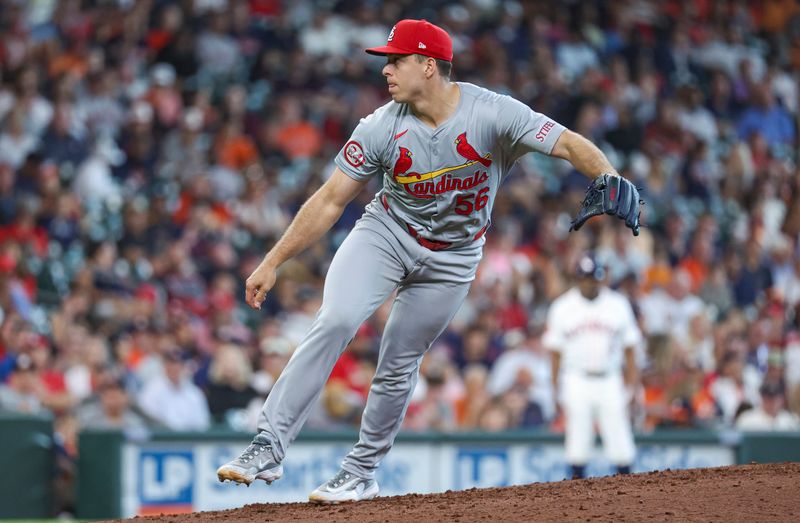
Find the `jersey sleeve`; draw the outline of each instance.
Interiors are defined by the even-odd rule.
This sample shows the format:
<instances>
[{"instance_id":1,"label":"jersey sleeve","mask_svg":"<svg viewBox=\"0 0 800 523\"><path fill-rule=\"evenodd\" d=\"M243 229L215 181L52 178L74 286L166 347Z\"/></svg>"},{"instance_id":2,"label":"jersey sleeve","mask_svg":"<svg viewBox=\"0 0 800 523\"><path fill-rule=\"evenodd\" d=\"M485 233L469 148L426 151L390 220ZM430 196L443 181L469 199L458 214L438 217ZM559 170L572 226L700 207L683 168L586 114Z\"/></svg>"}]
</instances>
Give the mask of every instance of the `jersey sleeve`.
<instances>
[{"instance_id":1,"label":"jersey sleeve","mask_svg":"<svg viewBox=\"0 0 800 523\"><path fill-rule=\"evenodd\" d=\"M629 302L626 298L622 297L620 299L620 304L622 319L621 334L622 348L631 347L637 348L643 341L643 337L637 323L631 306Z\"/></svg>"},{"instance_id":2,"label":"jersey sleeve","mask_svg":"<svg viewBox=\"0 0 800 523\"><path fill-rule=\"evenodd\" d=\"M528 152L538 152L546 154L550 154L557 140L566 128L555 120L543 114L534 111L529 107L521 102L507 95L500 95L497 109L498 119L498 136L507 143L516 158Z\"/></svg>"},{"instance_id":3,"label":"jersey sleeve","mask_svg":"<svg viewBox=\"0 0 800 523\"><path fill-rule=\"evenodd\" d=\"M560 308L557 303L553 303L550 307L547 314L545 331L542 337L542 345L548 350L555 352L559 352L563 351L565 340L563 325L560 319L561 315L558 311Z\"/></svg>"},{"instance_id":4,"label":"jersey sleeve","mask_svg":"<svg viewBox=\"0 0 800 523\"><path fill-rule=\"evenodd\" d=\"M382 172L382 165L380 160L381 138L385 133L381 132L380 117L379 110L361 120L349 139L336 156L335 163L345 174L358 181L364 181Z\"/></svg>"}]
</instances>

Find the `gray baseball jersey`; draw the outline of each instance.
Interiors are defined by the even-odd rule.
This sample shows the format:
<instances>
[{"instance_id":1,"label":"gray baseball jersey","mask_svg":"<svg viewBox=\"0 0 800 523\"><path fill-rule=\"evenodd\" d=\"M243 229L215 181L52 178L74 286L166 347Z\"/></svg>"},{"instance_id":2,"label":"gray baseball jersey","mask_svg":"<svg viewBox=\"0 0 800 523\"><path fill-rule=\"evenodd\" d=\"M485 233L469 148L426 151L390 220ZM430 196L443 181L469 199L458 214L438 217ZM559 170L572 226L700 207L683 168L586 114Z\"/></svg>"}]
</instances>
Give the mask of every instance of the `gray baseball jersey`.
<instances>
[{"instance_id":1,"label":"gray baseball jersey","mask_svg":"<svg viewBox=\"0 0 800 523\"><path fill-rule=\"evenodd\" d=\"M394 442L414 389L421 358L450 321L466 297L481 257L483 237L498 187L516 160L526 151L550 152L564 127L515 100L462 82L459 106L451 118L434 131L416 118L405 104L388 103L363 120L335 160L340 169L358 181L383 173L384 187L336 252L326 276L322 305L307 336L301 342L267 398L258 426L262 437L272 443L273 457L280 462L308 417L336 361L363 322L396 290L397 294L381 340L379 360L361 422L359 441L342 462L342 468L358 477L373 478L377 467Z\"/></svg>"},{"instance_id":2,"label":"gray baseball jersey","mask_svg":"<svg viewBox=\"0 0 800 523\"><path fill-rule=\"evenodd\" d=\"M454 244L468 243L482 234L488 226L493 202L499 186L515 162L526 152L535 151L549 154L565 127L546 116L536 112L517 100L468 83L458 83L461 93L458 106L451 118L434 130L414 116L407 104L389 102L362 120L336 158L336 166L355 180L365 180L380 173L384 174L383 191L394 215L414 228L421 237Z\"/></svg>"}]
</instances>

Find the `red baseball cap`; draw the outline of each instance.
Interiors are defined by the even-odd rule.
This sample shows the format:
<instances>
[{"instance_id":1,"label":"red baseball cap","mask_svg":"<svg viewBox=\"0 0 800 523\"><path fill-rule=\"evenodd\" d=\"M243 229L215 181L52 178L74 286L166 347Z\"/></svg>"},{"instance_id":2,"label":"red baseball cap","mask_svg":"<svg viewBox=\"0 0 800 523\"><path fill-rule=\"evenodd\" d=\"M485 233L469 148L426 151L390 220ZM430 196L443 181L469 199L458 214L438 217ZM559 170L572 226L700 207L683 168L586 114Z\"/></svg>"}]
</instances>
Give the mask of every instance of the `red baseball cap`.
<instances>
[{"instance_id":1,"label":"red baseball cap","mask_svg":"<svg viewBox=\"0 0 800 523\"><path fill-rule=\"evenodd\" d=\"M388 37L387 46L366 49L367 53L381 56L391 54L407 55L418 54L451 62L453 57L452 41L448 33L443 29L425 20L404 19L398 22L392 29Z\"/></svg>"}]
</instances>

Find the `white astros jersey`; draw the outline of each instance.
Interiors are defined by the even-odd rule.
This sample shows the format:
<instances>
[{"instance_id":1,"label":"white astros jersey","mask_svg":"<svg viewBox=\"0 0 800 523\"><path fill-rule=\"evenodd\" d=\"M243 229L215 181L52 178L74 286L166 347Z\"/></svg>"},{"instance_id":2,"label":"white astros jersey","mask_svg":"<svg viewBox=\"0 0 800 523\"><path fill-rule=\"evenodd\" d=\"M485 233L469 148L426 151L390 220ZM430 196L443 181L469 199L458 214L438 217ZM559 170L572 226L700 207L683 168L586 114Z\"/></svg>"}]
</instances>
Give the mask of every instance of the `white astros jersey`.
<instances>
[{"instance_id":1,"label":"white astros jersey","mask_svg":"<svg viewBox=\"0 0 800 523\"><path fill-rule=\"evenodd\" d=\"M408 105L391 101L362 120L335 160L337 166L349 176L357 180L365 180L380 173L384 174L383 189L376 198L383 198L396 219L403 221L421 237L455 245L468 243L482 236L489 224L491 209L500 184L516 161L525 153L535 151L549 154L563 130L563 126L514 99L468 83L459 82L460 92L459 104L454 114L435 130L414 116Z\"/></svg>"},{"instance_id":2,"label":"white astros jersey","mask_svg":"<svg viewBox=\"0 0 800 523\"><path fill-rule=\"evenodd\" d=\"M547 327L543 339L544 347L561 353L561 366L564 373L577 372L620 373L623 363L623 348L631 346L635 347L640 344L642 337L629 302L622 294L604 287L593 301L586 299L577 288L573 288L552 302L547 317Z\"/></svg>"}]
</instances>

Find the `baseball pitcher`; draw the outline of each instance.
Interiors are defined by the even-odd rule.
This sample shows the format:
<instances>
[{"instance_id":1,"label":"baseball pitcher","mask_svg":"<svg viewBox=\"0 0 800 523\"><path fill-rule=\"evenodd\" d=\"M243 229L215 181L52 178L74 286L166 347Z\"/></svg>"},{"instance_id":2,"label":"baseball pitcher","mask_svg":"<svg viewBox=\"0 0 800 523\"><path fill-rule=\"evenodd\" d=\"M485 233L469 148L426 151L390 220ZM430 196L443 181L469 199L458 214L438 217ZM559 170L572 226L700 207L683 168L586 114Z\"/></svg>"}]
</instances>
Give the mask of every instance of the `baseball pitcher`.
<instances>
[{"instance_id":1,"label":"baseball pitcher","mask_svg":"<svg viewBox=\"0 0 800 523\"><path fill-rule=\"evenodd\" d=\"M563 158L596 182L597 190L608 193L609 179L616 185L613 196L604 199L588 198L574 228L596 213L619 215L634 232L638 232L639 201L635 186L617 175L601 151L584 138L516 100L470 84L451 81L452 41L444 30L424 20L402 20L393 27L386 46L367 49L370 54L387 56L383 74L392 100L362 120L336 158L334 171L328 181L304 204L280 240L246 281L246 303L259 309L282 264L308 247L333 226L346 206L372 177L381 176L383 186L334 256L326 278L322 305L310 331L293 355L265 402L256 437L238 458L219 468L218 479L249 484L259 478L269 483L282 477L281 461L306 420L337 359L360 326L394 290L398 292L381 342L379 360L362 419L359 441L343 461L340 472L310 494L310 500L322 503L371 499L379 493L374 472L394 442L416 383L420 360L454 315L466 296L478 266L495 196L506 174L523 154L534 151Z\"/></svg>"}]
</instances>

